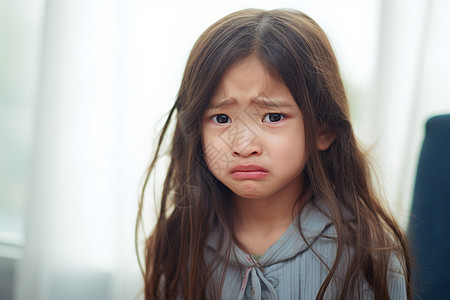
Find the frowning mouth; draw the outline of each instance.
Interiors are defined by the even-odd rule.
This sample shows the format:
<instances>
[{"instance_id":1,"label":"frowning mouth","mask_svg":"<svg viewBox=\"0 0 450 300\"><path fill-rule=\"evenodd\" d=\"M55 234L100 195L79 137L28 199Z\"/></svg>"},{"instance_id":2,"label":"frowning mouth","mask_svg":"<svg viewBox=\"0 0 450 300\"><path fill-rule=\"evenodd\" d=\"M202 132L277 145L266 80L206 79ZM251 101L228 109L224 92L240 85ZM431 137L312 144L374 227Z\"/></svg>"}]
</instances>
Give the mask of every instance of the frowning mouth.
<instances>
[{"instance_id":1,"label":"frowning mouth","mask_svg":"<svg viewBox=\"0 0 450 300\"><path fill-rule=\"evenodd\" d=\"M235 179L239 180L250 179L260 179L265 177L268 175L268 171L265 169L259 166L255 165L239 165L234 167L230 170L231 176Z\"/></svg>"}]
</instances>

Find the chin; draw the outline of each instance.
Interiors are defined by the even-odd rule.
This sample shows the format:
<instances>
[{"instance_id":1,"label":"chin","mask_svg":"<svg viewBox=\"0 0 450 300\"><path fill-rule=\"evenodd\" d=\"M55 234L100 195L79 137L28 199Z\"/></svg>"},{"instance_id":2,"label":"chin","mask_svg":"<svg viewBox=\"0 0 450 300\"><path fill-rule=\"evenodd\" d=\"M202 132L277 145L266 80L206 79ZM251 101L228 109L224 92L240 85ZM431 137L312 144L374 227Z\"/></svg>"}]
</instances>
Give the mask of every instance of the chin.
<instances>
[{"instance_id":1,"label":"chin","mask_svg":"<svg viewBox=\"0 0 450 300\"><path fill-rule=\"evenodd\" d=\"M262 192L254 187L245 187L247 188L234 189L233 191L235 195L243 198L254 199L263 198L264 196Z\"/></svg>"}]
</instances>

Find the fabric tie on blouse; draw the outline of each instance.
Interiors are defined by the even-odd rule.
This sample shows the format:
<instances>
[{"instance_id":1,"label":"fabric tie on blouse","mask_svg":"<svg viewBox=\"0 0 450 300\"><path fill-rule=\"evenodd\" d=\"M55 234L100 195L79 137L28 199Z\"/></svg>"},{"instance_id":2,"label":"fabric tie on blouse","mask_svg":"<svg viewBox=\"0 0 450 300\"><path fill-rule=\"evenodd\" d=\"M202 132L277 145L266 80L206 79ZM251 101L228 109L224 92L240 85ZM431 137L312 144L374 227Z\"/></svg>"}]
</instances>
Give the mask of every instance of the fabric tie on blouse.
<instances>
[{"instance_id":1,"label":"fabric tie on blouse","mask_svg":"<svg viewBox=\"0 0 450 300\"><path fill-rule=\"evenodd\" d=\"M277 294L275 288L269 280L264 277L264 275L260 269L260 266L255 265L250 267L247 267L245 275L242 284L240 292L238 299L245 299L245 295L247 287L249 280L251 281L251 293L252 299L260 300L262 295L262 284L266 287L267 292L264 298L269 300L278 300ZM247 255L247 258L250 263L255 263L249 255Z\"/></svg>"},{"instance_id":2,"label":"fabric tie on blouse","mask_svg":"<svg viewBox=\"0 0 450 300\"><path fill-rule=\"evenodd\" d=\"M299 228L297 227L298 217L293 221L281 238L264 253L258 261L255 260L235 244L231 244L231 254L229 251L229 263L239 268L243 267L245 271L243 278L240 283L240 291L238 299L253 299L258 300L265 299L278 299L276 290L278 283L275 274L271 274L273 271L268 267L295 257L300 253L308 249L314 242L317 238L331 223L330 219L325 215L321 213L312 213L311 210L317 211L316 207L308 202L302 210L300 220L303 233L303 238L298 234ZM207 246L217 252L224 258L228 257L225 244L227 234L222 231L220 235L217 231L208 238Z\"/></svg>"}]
</instances>

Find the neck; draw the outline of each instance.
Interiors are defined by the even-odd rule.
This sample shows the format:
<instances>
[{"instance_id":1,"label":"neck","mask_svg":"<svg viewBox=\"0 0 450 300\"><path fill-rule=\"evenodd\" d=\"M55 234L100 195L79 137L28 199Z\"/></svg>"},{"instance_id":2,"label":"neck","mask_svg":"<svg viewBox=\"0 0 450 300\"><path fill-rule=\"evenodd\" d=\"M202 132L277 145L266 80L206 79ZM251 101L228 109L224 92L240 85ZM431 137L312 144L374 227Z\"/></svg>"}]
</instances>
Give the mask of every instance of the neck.
<instances>
[{"instance_id":1,"label":"neck","mask_svg":"<svg viewBox=\"0 0 450 300\"><path fill-rule=\"evenodd\" d=\"M300 205L296 205L296 198L291 200L283 199L285 200L279 199L275 200L269 199L247 199L236 196L233 199L233 204L232 208L233 214L233 220L234 228L241 229L247 228L264 229L276 228L282 226L289 225L298 213L295 208Z\"/></svg>"},{"instance_id":2,"label":"neck","mask_svg":"<svg viewBox=\"0 0 450 300\"><path fill-rule=\"evenodd\" d=\"M306 198L306 193L303 193L301 188L294 193L288 194L278 194L272 197L255 199L249 198L244 198L234 195L232 201L233 223L233 232L238 243L244 250L254 254L263 254L265 250L278 240L290 225L295 217L299 214L303 203Z\"/></svg>"}]
</instances>

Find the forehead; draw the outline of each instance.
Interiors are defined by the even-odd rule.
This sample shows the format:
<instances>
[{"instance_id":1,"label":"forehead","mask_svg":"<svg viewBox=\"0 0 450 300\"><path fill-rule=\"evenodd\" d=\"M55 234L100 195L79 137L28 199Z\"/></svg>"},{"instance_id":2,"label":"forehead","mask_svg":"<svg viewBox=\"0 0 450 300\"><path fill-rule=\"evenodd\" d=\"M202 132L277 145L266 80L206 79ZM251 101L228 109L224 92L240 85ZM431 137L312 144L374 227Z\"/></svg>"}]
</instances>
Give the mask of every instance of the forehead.
<instances>
[{"instance_id":1,"label":"forehead","mask_svg":"<svg viewBox=\"0 0 450 300\"><path fill-rule=\"evenodd\" d=\"M246 85L250 84L263 85L269 87L285 88L287 91L287 87L283 83L270 73L261 60L255 56L250 56L232 65L228 69L225 73L221 79L219 87L222 85Z\"/></svg>"},{"instance_id":2,"label":"forehead","mask_svg":"<svg viewBox=\"0 0 450 300\"><path fill-rule=\"evenodd\" d=\"M245 101L266 106L270 106L272 101L276 101L280 106L295 105L295 102L289 90L285 84L272 75L258 58L251 56L231 66L226 72L222 78L210 102L210 106L221 106L235 102Z\"/></svg>"}]
</instances>

